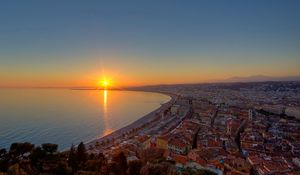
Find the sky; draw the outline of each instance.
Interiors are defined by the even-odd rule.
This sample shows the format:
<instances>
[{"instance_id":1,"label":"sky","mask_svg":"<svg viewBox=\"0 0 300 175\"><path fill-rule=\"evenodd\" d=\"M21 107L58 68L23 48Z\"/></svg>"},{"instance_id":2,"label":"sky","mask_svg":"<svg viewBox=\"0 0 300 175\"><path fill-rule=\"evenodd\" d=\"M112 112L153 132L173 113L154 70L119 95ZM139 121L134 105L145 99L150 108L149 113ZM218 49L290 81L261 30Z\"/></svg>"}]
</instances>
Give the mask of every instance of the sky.
<instances>
[{"instance_id":1,"label":"sky","mask_svg":"<svg viewBox=\"0 0 300 175\"><path fill-rule=\"evenodd\" d=\"M122 0L81 0L21 1L12 0L10 1L0 1L0 86L15 86L19 87L30 86L57 86L61 87L78 86L97 86L102 79L106 78L115 86L128 86L162 84L214 82L237 76L263 75L280 77L289 76L300 76L300 0L203 0L189 0L185 1L179 0L130 0L126 1Z\"/></svg>"}]
</instances>

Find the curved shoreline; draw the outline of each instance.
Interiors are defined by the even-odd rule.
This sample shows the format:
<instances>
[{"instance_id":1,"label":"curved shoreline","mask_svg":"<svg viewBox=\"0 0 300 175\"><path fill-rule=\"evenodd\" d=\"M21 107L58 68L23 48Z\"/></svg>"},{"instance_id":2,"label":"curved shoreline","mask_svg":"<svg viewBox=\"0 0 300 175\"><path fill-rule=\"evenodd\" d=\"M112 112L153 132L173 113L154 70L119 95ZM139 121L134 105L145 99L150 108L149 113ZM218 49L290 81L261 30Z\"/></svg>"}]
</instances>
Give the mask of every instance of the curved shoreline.
<instances>
[{"instance_id":1,"label":"curved shoreline","mask_svg":"<svg viewBox=\"0 0 300 175\"><path fill-rule=\"evenodd\" d=\"M151 121L155 117L157 113L159 113L164 110L168 108L175 100L177 96L174 94L162 92L154 91L142 91L145 92L159 93L170 97L172 98L168 101L164 103L158 108L151 112L132 122L132 123L114 131L111 133L107 135L96 138L86 142L85 145L89 147L90 146L94 146L97 142L99 143L106 140L111 140L112 138L117 139L120 137L122 137L123 134L135 128L137 128ZM133 91L137 91L139 90L135 90Z\"/></svg>"}]
</instances>

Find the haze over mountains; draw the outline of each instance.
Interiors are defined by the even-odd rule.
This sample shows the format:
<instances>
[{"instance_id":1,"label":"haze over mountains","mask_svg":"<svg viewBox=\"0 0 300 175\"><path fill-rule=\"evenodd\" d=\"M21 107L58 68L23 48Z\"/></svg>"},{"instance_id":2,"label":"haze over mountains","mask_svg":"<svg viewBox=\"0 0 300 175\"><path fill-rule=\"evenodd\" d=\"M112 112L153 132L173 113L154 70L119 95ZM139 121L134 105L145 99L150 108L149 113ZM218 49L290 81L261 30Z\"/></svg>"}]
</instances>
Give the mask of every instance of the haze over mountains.
<instances>
[{"instance_id":1,"label":"haze over mountains","mask_svg":"<svg viewBox=\"0 0 300 175\"><path fill-rule=\"evenodd\" d=\"M224 82L255 82L272 81L300 81L300 76L292 76L280 77L276 77L261 75L253 75L255 76L241 77L232 77L228 79L224 80Z\"/></svg>"}]
</instances>

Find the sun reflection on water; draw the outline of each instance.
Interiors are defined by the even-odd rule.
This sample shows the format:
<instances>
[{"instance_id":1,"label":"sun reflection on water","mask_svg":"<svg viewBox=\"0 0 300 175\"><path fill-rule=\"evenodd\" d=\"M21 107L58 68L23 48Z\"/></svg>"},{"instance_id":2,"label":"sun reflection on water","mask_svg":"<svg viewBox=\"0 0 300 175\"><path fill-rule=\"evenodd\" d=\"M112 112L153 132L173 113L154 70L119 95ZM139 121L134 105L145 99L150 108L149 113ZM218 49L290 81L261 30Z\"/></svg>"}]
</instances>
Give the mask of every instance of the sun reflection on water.
<instances>
[{"instance_id":1,"label":"sun reflection on water","mask_svg":"<svg viewBox=\"0 0 300 175\"><path fill-rule=\"evenodd\" d=\"M103 93L103 104L104 106L103 105L105 113L107 112L107 90L104 90Z\"/></svg>"},{"instance_id":2,"label":"sun reflection on water","mask_svg":"<svg viewBox=\"0 0 300 175\"><path fill-rule=\"evenodd\" d=\"M107 135L113 132L114 131L110 128L109 124L108 107L108 90L103 90L103 112L104 122L104 126L105 128L103 132L103 136Z\"/></svg>"}]
</instances>

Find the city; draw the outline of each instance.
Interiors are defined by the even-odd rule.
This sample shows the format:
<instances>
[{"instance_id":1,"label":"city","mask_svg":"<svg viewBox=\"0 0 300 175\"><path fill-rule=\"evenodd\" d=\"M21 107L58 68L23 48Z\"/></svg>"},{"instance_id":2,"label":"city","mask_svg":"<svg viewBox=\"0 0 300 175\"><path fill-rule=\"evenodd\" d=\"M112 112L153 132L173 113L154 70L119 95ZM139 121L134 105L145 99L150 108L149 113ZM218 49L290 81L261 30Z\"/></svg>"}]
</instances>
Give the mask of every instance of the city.
<instances>
[{"instance_id":1,"label":"city","mask_svg":"<svg viewBox=\"0 0 300 175\"><path fill-rule=\"evenodd\" d=\"M188 168L195 169L206 169L220 175L225 174L257 174L261 175L278 174L299 174L300 162L300 121L299 117L300 82L263 82L261 83L243 83L221 84L169 86L161 87L148 87L147 90L155 91L172 94L173 98L172 102L168 104L168 108L164 108L156 112L154 119L124 133L120 137L107 139L89 146L89 153L96 153L103 152L109 159L120 151L125 151L128 161L142 159L144 150L152 149L161 151L161 156L166 160L174 161L177 173Z\"/></svg>"},{"instance_id":2,"label":"city","mask_svg":"<svg viewBox=\"0 0 300 175\"><path fill-rule=\"evenodd\" d=\"M300 0L112 0L14 0L12 1L0 1L0 175L300 175L300 12Z\"/></svg>"}]
</instances>

